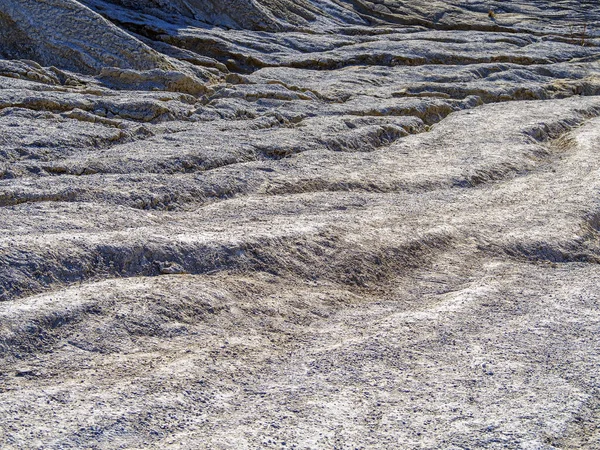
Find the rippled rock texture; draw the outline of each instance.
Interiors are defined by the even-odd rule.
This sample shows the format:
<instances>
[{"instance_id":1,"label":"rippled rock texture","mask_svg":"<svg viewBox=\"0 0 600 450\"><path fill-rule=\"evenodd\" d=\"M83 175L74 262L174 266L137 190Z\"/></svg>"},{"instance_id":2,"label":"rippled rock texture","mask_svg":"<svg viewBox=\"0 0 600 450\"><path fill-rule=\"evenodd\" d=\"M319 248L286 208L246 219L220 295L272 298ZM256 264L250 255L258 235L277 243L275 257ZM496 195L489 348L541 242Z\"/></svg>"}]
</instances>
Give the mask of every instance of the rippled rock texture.
<instances>
[{"instance_id":1,"label":"rippled rock texture","mask_svg":"<svg viewBox=\"0 0 600 450\"><path fill-rule=\"evenodd\" d=\"M305 0L0 0L0 447L11 449L121 448L236 449L600 449L600 289L600 6L597 1Z\"/></svg>"}]
</instances>

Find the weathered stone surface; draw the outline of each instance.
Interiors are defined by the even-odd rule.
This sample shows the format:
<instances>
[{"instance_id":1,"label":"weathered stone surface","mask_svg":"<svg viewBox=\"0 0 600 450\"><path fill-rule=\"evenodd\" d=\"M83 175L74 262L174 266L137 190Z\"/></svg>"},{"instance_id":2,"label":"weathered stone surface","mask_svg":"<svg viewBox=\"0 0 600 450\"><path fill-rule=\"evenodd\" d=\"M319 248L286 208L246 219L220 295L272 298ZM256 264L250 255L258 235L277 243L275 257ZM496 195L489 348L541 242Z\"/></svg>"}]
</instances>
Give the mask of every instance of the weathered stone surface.
<instances>
[{"instance_id":1,"label":"weathered stone surface","mask_svg":"<svg viewBox=\"0 0 600 450\"><path fill-rule=\"evenodd\" d=\"M600 108L599 7L596 1L304 0L142 0L0 0L0 169L0 447L20 449L104 448L225 448L587 449L600 447L598 366L600 227Z\"/></svg>"},{"instance_id":2,"label":"weathered stone surface","mask_svg":"<svg viewBox=\"0 0 600 450\"><path fill-rule=\"evenodd\" d=\"M10 58L26 58L36 60L44 65L53 65L85 73L94 73L107 66L111 66L143 70L159 67L171 67L165 58L76 1L70 0L3 0L0 12L1 29L0 40L2 44L0 51L2 56Z\"/></svg>"}]
</instances>

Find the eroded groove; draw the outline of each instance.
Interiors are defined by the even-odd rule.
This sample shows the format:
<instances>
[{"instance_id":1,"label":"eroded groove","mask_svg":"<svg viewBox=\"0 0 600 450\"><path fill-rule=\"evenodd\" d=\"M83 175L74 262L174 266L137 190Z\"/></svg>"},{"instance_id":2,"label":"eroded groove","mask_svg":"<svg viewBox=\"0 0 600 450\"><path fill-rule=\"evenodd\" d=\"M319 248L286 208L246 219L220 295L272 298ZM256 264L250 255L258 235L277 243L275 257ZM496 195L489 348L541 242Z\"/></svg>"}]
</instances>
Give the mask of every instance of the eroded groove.
<instances>
[{"instance_id":1,"label":"eroded groove","mask_svg":"<svg viewBox=\"0 0 600 450\"><path fill-rule=\"evenodd\" d=\"M404 270L416 267L433 253L446 250L452 241L452 236L441 233L426 235L397 247L382 247L375 250L350 248L343 235L335 231L324 230L316 233L262 237L251 237L247 240L212 242L208 239L188 243L184 235L180 242L155 240L128 244L88 242L83 234L68 243L69 255L62 255L56 250L61 244L60 237L44 254L18 247L13 250L5 250L1 263L10 267L10 276L1 280L0 301L7 301L41 292L51 288L105 278L149 276L173 273L204 274L227 271L240 272L265 271L276 275L295 276L310 280L325 279L349 286L364 288L394 277Z\"/></svg>"}]
</instances>

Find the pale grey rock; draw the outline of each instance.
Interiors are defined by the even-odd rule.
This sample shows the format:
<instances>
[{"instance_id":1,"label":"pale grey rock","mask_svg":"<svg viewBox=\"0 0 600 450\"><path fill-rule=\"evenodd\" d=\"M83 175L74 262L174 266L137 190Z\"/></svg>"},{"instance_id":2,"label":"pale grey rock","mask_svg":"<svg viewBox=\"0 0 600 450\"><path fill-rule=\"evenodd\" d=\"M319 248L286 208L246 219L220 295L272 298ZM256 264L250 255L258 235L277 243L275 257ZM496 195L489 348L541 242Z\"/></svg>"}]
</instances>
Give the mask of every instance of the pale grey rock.
<instances>
[{"instance_id":1,"label":"pale grey rock","mask_svg":"<svg viewBox=\"0 0 600 450\"><path fill-rule=\"evenodd\" d=\"M0 37L0 54L5 58L26 58L35 60L46 66L53 65L85 73L96 73L106 66L146 70L160 67L167 68L171 66L166 59L78 2L73 0L4 0L0 5L1 32Z\"/></svg>"},{"instance_id":2,"label":"pale grey rock","mask_svg":"<svg viewBox=\"0 0 600 450\"><path fill-rule=\"evenodd\" d=\"M161 274L166 275L184 274L187 273L183 267L179 264L171 262L157 261L156 264Z\"/></svg>"},{"instance_id":3,"label":"pale grey rock","mask_svg":"<svg viewBox=\"0 0 600 450\"><path fill-rule=\"evenodd\" d=\"M146 1L0 0L0 189L0 447L13 449L114 448L215 448L588 449L600 447L598 362L600 227L600 70L597 2L576 1L326 0Z\"/></svg>"}]
</instances>

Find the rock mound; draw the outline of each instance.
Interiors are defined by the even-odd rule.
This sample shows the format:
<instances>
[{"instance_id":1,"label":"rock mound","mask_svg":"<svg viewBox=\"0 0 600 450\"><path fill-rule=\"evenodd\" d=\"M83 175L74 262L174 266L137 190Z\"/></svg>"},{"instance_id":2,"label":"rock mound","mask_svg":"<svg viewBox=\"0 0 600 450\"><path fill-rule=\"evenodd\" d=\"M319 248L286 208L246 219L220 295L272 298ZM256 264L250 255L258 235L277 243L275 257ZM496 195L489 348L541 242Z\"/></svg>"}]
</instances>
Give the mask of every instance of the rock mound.
<instances>
[{"instance_id":1,"label":"rock mound","mask_svg":"<svg viewBox=\"0 0 600 450\"><path fill-rule=\"evenodd\" d=\"M159 68L172 69L173 65L164 57L88 8L73 0L4 0L0 6L0 56L10 59L29 59L34 60L45 66L53 65L62 68L86 74L95 74L105 67L117 67L129 69L144 70Z\"/></svg>"}]
</instances>

